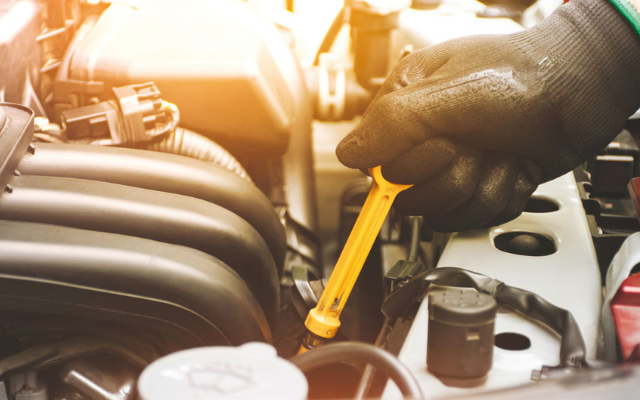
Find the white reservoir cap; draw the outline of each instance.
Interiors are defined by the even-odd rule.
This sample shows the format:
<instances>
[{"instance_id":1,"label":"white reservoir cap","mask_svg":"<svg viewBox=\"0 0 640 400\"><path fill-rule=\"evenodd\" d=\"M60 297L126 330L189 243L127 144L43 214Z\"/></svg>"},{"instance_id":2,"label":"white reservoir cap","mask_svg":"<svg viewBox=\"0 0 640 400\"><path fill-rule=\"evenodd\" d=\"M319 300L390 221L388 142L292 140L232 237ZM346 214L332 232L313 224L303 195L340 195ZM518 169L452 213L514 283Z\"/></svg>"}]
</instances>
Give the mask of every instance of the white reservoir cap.
<instances>
[{"instance_id":1,"label":"white reservoir cap","mask_svg":"<svg viewBox=\"0 0 640 400\"><path fill-rule=\"evenodd\" d=\"M219 399L230 400L246 399L285 400L306 400L308 391L308 383L303 373L290 362L278 357L275 349L266 343L249 343L238 347L203 347L177 352L161 358L149 365L140 376L138 383L138 390L142 400L215 400Z\"/></svg>"}]
</instances>

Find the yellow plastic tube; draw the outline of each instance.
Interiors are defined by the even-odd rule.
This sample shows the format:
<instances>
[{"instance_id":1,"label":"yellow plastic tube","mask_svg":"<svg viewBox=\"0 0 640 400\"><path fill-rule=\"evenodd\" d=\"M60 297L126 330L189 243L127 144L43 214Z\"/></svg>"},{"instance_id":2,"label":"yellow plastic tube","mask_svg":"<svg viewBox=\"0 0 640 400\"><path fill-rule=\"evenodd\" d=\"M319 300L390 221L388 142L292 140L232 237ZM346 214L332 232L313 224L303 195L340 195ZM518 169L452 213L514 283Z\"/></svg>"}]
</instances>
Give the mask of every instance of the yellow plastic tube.
<instances>
[{"instance_id":1,"label":"yellow plastic tube","mask_svg":"<svg viewBox=\"0 0 640 400\"><path fill-rule=\"evenodd\" d=\"M396 184L386 181L382 175L381 166L369 170L374 182L366 201L326 286L317 306L309 312L305 325L310 332L320 337L329 339L335 336L340 326L340 315L369 253L396 196L401 192L413 186Z\"/></svg>"}]
</instances>

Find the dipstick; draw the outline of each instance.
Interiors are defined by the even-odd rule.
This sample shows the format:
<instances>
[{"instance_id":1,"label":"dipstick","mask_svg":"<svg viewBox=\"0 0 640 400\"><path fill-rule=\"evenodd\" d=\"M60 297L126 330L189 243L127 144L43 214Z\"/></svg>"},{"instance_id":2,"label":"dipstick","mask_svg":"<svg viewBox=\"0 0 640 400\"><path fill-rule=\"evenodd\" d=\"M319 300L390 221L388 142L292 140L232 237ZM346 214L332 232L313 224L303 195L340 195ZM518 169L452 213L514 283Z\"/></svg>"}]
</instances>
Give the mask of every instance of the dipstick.
<instances>
[{"instance_id":1,"label":"dipstick","mask_svg":"<svg viewBox=\"0 0 640 400\"><path fill-rule=\"evenodd\" d=\"M335 336L340 326L340 316L342 311L368 255L397 194L413 186L397 184L386 181L382 175L381 166L369 170L373 180L373 185L351 233L332 273L317 306L309 312L305 324L309 332L321 338L331 339Z\"/></svg>"}]
</instances>

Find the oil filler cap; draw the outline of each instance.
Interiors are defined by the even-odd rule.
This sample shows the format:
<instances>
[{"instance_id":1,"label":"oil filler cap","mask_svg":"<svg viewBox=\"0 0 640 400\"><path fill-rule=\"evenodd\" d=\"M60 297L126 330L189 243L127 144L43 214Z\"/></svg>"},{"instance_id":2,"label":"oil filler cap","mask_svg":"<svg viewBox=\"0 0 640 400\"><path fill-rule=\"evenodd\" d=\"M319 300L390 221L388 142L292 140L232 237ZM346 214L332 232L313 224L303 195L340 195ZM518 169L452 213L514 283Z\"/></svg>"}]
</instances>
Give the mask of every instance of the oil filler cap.
<instances>
[{"instance_id":1,"label":"oil filler cap","mask_svg":"<svg viewBox=\"0 0 640 400\"><path fill-rule=\"evenodd\" d=\"M484 383L492 364L493 349L495 340L494 335L494 325L497 309L497 303L493 297L468 289L449 289L429 294L429 317L427 351L427 368L446 385L461 387L474 387Z\"/></svg>"},{"instance_id":2,"label":"oil filler cap","mask_svg":"<svg viewBox=\"0 0 640 400\"><path fill-rule=\"evenodd\" d=\"M141 400L211 400L222 399L229 400L248 399L303 400L307 398L308 386L306 379L302 372L290 362L278 357L276 351L272 346L262 343L249 343L238 347L206 347L187 350L171 354L153 362L144 370L139 379L138 389Z\"/></svg>"}]
</instances>

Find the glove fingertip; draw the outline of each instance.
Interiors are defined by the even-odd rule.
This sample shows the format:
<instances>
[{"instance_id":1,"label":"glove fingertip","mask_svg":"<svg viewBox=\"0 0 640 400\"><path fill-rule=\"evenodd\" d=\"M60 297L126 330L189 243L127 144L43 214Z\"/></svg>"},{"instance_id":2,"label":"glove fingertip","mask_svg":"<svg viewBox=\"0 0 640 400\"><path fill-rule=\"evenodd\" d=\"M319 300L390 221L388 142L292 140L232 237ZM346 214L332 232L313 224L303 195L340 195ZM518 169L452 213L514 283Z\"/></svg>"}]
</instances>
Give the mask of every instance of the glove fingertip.
<instances>
[{"instance_id":1,"label":"glove fingertip","mask_svg":"<svg viewBox=\"0 0 640 400\"><path fill-rule=\"evenodd\" d=\"M340 142L336 148L336 156L341 163L350 168L359 169L368 169L380 165L380 161L377 160L378 156L378 152L371 146L364 146L360 143L364 141L358 139L357 127L353 132L348 135Z\"/></svg>"},{"instance_id":2,"label":"glove fingertip","mask_svg":"<svg viewBox=\"0 0 640 400\"><path fill-rule=\"evenodd\" d=\"M352 168L359 168L354 162L353 157L354 153L351 150L352 146L350 142L351 141L349 136L347 136L337 145L335 153L339 161L346 166Z\"/></svg>"}]
</instances>

